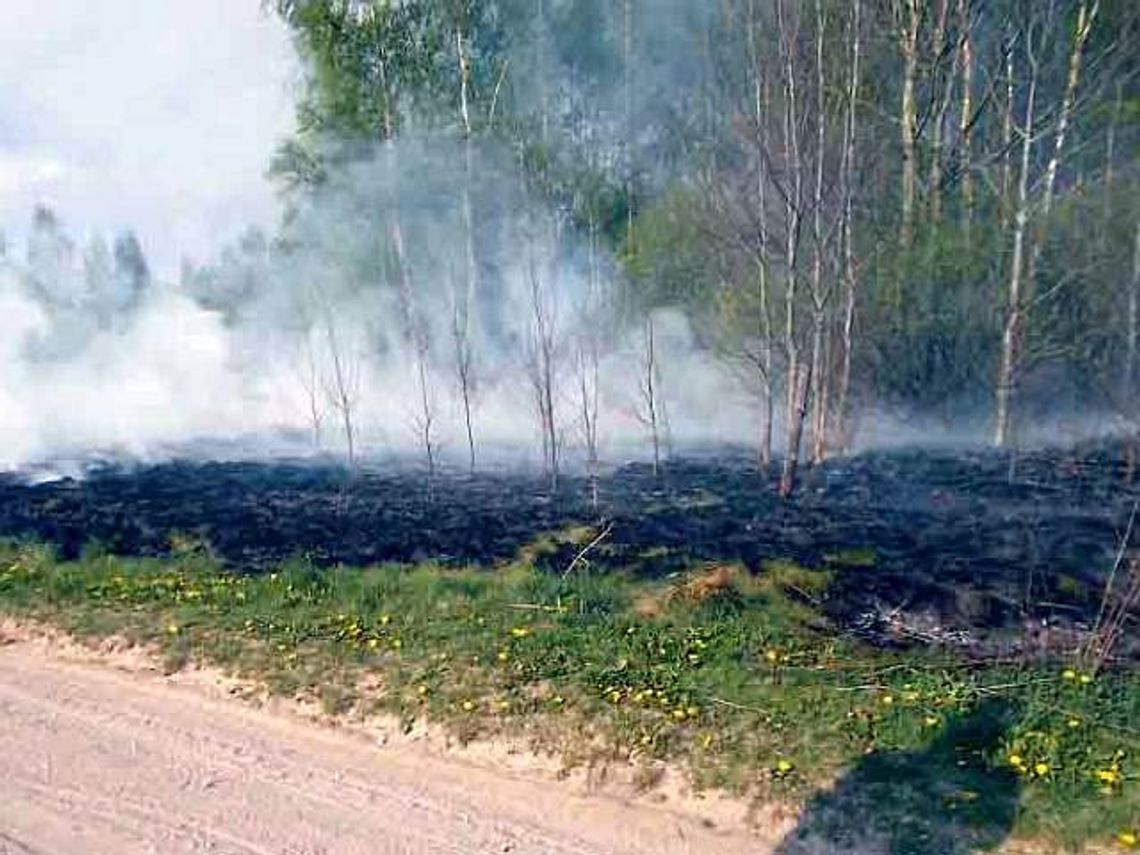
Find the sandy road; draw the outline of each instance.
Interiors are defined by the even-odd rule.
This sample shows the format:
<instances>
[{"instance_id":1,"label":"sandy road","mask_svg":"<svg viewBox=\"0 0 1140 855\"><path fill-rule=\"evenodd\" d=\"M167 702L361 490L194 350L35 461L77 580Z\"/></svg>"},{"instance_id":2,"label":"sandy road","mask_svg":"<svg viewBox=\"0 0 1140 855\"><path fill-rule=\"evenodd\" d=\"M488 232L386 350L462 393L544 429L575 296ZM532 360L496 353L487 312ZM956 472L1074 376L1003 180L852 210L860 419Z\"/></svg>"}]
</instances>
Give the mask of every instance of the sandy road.
<instances>
[{"instance_id":1,"label":"sandy road","mask_svg":"<svg viewBox=\"0 0 1140 855\"><path fill-rule=\"evenodd\" d=\"M469 762L413 744L379 746L358 736L317 727L225 697L225 693L54 655L43 645L20 641L0 646L0 855L53 855L223 853L230 855L320 855L399 853L555 853L559 855L600 855L604 853L758 853L768 849L756 836L711 829L693 817L644 804L585 792L546 777Z\"/></svg>"}]
</instances>

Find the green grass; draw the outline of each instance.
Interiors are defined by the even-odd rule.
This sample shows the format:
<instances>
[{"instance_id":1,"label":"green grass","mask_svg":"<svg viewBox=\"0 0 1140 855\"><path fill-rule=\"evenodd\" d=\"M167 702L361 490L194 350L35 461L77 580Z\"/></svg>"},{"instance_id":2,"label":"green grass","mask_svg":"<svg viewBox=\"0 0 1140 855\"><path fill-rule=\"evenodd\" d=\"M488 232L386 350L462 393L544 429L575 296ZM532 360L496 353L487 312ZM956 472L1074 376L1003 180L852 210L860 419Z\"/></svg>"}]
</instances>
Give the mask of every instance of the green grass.
<instances>
[{"instance_id":1,"label":"green grass","mask_svg":"<svg viewBox=\"0 0 1140 855\"><path fill-rule=\"evenodd\" d=\"M657 760L683 765L700 788L722 788L750 798L807 805L803 829L835 842L852 826L884 836L893 852L966 852L992 847L1010 834L1068 847L1110 840L1139 826L1140 682L1130 673L1079 674L1064 663L971 665L941 654L879 652L826 629L812 602L825 595L830 574L775 561L758 578L726 571L715 586L701 586L702 576L651 584L631 576L575 574L565 582L524 562L492 569L451 570L430 566L318 570L298 561L257 579L230 575L188 541L165 560L128 560L91 552L77 562L61 563L45 548L0 544L0 611L56 625L82 638L115 634L156 647L171 671L193 661L219 666L281 694L312 698L331 716L355 711L391 713L410 726L421 718L442 724L464 741L499 733L515 734L576 764L626 760L650 770Z\"/></svg>"}]
</instances>

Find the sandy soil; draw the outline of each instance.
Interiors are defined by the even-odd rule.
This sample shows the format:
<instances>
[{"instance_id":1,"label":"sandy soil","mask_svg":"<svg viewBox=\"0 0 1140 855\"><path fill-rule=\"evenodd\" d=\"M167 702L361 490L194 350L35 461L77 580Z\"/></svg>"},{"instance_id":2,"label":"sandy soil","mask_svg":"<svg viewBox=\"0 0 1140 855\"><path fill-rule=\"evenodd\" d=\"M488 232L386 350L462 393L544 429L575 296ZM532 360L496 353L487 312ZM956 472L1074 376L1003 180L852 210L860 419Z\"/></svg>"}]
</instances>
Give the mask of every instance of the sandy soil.
<instances>
[{"instance_id":1,"label":"sandy soil","mask_svg":"<svg viewBox=\"0 0 1140 855\"><path fill-rule=\"evenodd\" d=\"M17 631L9 624L0 630L0 855L52 855L220 853L303 855L363 853L631 853L761 853L769 851L788 827L783 821L762 822L768 831L758 831L708 805L703 816L685 807L685 796L628 797L587 787L579 780L560 781L539 765L498 763L489 752L442 751L432 740L388 739L363 729L331 729L307 723L290 712L252 706L233 697L235 686L209 671L163 678L143 652L92 653L67 642Z\"/></svg>"}]
</instances>

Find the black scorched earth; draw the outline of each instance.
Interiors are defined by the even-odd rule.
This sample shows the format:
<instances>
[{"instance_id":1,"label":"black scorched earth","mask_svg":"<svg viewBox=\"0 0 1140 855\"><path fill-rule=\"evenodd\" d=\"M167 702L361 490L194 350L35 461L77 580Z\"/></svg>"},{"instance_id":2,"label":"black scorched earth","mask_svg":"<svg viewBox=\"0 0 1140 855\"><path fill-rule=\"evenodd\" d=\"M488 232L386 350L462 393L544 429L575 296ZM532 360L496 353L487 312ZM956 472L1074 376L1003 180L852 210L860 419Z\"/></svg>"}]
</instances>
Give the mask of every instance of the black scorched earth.
<instances>
[{"instance_id":1,"label":"black scorched earth","mask_svg":"<svg viewBox=\"0 0 1140 855\"><path fill-rule=\"evenodd\" d=\"M1138 493L1122 446L1098 445L1022 455L1011 478L1009 455L986 452L892 451L838 460L809 472L796 498L780 501L771 479L740 459L708 458L672 462L657 478L641 465L628 465L602 477L596 510L584 478L564 478L553 494L545 478L514 474L440 475L430 485L422 473L407 470L355 472L309 463L190 463L95 467L82 478L31 484L17 475L0 476L0 535L50 541L67 558L93 543L118 554L157 555L169 550L173 535L198 537L234 572L261 572L291 558L304 557L319 565L430 561L491 566L517 557L523 548L555 572L564 568L581 547L557 534L580 526L611 526L609 533L589 554L591 572L621 570L657 577L709 562L739 562L760 573L767 562L789 560L831 574L821 607L839 626L883 643L913 641L946 644L982 655L1040 643L1043 634L1060 646L1070 631L1092 621Z\"/></svg>"}]
</instances>

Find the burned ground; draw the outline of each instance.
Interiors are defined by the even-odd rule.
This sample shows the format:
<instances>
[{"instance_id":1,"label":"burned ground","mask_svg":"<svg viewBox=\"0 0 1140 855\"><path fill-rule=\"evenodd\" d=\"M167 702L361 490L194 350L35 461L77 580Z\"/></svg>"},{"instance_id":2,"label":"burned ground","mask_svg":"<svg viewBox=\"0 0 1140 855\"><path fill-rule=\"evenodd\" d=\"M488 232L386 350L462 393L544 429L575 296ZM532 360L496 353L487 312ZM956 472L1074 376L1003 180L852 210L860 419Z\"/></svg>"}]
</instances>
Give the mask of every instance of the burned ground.
<instances>
[{"instance_id":1,"label":"burned ground","mask_svg":"<svg viewBox=\"0 0 1140 855\"><path fill-rule=\"evenodd\" d=\"M987 452L893 451L837 460L808 473L796 498L785 502L776 497L773 480L742 460L723 457L676 461L657 478L641 465L626 466L602 477L600 508L591 508L584 479L566 477L555 494L543 478L517 474L449 475L430 483L411 470L357 472L306 463L192 463L96 468L85 479L29 484L13 474L0 479L0 535L47 541L69 557L91 545L130 556L163 554L177 535L198 539L236 572L260 572L299 555L319 565L430 561L491 566L525 554L557 571L579 550L578 539L558 533L612 521L612 532L590 554L592 573L622 568L641 575L663 575L699 564L738 562L759 573L769 561L791 561L830 575L820 606L845 625L884 639L902 615L909 634L992 649L1045 618L1060 633L1089 621L1099 605L1103 584L1137 496L1120 446L1101 445L1023 455L1011 477L1009 456Z\"/></svg>"}]
</instances>

